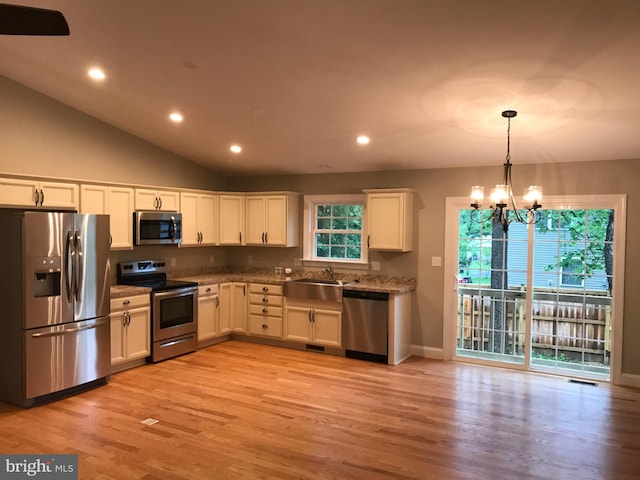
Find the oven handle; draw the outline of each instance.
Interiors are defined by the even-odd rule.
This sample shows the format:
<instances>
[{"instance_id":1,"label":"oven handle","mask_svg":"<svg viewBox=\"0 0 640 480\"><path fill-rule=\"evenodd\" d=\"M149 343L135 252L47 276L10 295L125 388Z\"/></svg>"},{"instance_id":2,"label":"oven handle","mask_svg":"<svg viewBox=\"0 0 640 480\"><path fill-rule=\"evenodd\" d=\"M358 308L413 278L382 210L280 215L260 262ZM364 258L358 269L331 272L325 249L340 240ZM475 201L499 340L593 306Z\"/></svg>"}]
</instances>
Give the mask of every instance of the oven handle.
<instances>
[{"instance_id":1,"label":"oven handle","mask_svg":"<svg viewBox=\"0 0 640 480\"><path fill-rule=\"evenodd\" d=\"M197 287L185 287L183 288L179 288L161 292L153 292L154 298L161 299L170 298L174 298L191 295L197 295Z\"/></svg>"}]
</instances>

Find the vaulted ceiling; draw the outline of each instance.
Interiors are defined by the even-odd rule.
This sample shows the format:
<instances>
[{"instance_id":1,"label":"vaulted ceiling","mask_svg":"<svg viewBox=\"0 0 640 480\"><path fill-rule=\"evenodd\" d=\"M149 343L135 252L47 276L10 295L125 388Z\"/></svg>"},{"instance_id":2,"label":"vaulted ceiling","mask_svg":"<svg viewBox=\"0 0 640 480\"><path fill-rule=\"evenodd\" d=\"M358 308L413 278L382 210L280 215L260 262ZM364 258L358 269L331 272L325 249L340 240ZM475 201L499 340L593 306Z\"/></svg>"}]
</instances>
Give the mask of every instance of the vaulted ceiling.
<instances>
[{"instance_id":1,"label":"vaulted ceiling","mask_svg":"<svg viewBox=\"0 0 640 480\"><path fill-rule=\"evenodd\" d=\"M513 164L640 158L640 3L636 0L540 0L536 1L474 0L32 0L13 3L61 10L70 25L70 37L0 36L0 74L188 159L231 175L346 172L487 165L502 165L506 151L506 121L500 113L507 108L519 111L511 123L511 151ZM99 83L87 77L88 68L102 67L107 77ZM167 120L172 111L179 111L185 119L178 125ZM355 143L359 134L371 137L368 146ZM233 143L243 147L239 155L228 151Z\"/></svg>"}]
</instances>

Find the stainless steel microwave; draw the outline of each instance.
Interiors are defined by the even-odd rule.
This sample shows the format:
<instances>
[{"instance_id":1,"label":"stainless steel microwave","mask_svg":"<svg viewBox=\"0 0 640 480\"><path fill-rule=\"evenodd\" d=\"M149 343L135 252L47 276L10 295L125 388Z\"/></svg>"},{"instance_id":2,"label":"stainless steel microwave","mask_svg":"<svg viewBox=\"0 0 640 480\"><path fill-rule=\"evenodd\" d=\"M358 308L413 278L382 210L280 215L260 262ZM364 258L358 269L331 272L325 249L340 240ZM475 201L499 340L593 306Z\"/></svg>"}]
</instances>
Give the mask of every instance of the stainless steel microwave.
<instances>
[{"instance_id":1,"label":"stainless steel microwave","mask_svg":"<svg viewBox=\"0 0 640 480\"><path fill-rule=\"evenodd\" d=\"M176 212L142 211L134 211L134 231L135 245L177 245L182 243L182 217L180 213Z\"/></svg>"}]
</instances>

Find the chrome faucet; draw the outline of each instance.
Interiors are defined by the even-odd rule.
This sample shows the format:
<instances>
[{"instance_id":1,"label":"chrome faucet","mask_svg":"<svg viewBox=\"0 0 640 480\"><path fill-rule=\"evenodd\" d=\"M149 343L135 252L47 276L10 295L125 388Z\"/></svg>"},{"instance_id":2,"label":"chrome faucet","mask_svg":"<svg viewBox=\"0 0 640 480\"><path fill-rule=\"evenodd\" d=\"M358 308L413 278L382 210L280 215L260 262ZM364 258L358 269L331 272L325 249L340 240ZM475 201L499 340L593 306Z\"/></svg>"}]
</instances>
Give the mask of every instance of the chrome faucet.
<instances>
[{"instance_id":1,"label":"chrome faucet","mask_svg":"<svg viewBox=\"0 0 640 480\"><path fill-rule=\"evenodd\" d=\"M324 272L328 273L329 277L331 280L335 280L334 272L332 266L331 267L330 265L324 268L323 267L323 272Z\"/></svg>"}]
</instances>

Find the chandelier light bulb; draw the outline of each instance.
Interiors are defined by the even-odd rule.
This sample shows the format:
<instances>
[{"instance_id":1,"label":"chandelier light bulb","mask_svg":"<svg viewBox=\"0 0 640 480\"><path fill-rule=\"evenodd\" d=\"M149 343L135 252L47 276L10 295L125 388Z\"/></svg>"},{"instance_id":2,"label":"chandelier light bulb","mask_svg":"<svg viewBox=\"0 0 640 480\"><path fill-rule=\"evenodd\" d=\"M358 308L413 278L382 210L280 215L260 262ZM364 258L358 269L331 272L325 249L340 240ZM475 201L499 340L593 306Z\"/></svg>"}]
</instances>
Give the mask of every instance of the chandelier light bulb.
<instances>
[{"instance_id":1,"label":"chandelier light bulb","mask_svg":"<svg viewBox=\"0 0 640 480\"><path fill-rule=\"evenodd\" d=\"M542 199L542 187L534 185L529 187L525 189L524 194L524 200L526 205L531 208L534 206L539 205Z\"/></svg>"},{"instance_id":2,"label":"chandelier light bulb","mask_svg":"<svg viewBox=\"0 0 640 480\"><path fill-rule=\"evenodd\" d=\"M490 198L494 205L498 206L499 205L506 205L510 195L510 186L503 184L499 184L493 189L491 193Z\"/></svg>"},{"instance_id":3,"label":"chandelier light bulb","mask_svg":"<svg viewBox=\"0 0 640 480\"><path fill-rule=\"evenodd\" d=\"M481 206L484 199L484 187L479 185L476 185L471 187L471 193L470 197L472 201L472 204L476 205L479 207Z\"/></svg>"}]
</instances>

